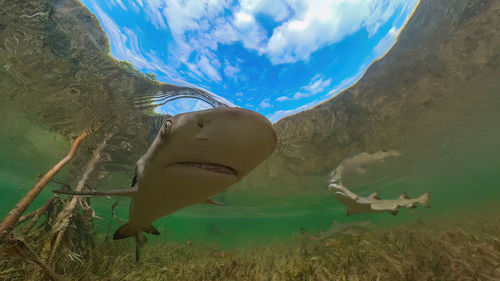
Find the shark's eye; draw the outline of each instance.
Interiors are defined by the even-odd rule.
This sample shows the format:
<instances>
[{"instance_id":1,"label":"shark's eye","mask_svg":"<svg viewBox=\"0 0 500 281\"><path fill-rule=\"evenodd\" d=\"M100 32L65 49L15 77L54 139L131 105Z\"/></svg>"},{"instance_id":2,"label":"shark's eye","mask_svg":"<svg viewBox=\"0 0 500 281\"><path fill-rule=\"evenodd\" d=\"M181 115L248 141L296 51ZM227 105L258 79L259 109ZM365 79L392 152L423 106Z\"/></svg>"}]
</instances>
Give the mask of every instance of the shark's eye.
<instances>
[{"instance_id":1,"label":"shark's eye","mask_svg":"<svg viewBox=\"0 0 500 281\"><path fill-rule=\"evenodd\" d=\"M199 128L203 128L204 125L202 121L198 121L197 124L197 125Z\"/></svg>"},{"instance_id":2,"label":"shark's eye","mask_svg":"<svg viewBox=\"0 0 500 281\"><path fill-rule=\"evenodd\" d=\"M164 126L162 133L165 135L170 134L171 130L173 124L171 120L166 120Z\"/></svg>"}]
</instances>

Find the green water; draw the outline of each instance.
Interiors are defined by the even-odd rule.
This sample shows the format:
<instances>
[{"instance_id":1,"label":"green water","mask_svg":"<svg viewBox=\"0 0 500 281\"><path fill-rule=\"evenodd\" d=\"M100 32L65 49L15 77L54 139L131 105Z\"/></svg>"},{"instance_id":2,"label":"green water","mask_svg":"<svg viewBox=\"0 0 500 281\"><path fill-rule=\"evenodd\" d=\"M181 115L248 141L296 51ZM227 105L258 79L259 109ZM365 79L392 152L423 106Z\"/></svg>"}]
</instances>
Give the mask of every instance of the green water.
<instances>
[{"instance_id":1,"label":"green water","mask_svg":"<svg viewBox=\"0 0 500 281\"><path fill-rule=\"evenodd\" d=\"M371 68L366 83L382 91L394 84L405 95L392 97L372 93L381 99L367 105L358 90L349 93L353 98L353 104L337 99L341 104L364 109L361 116L373 120L372 107L388 104L384 109L373 114L398 114L404 129L390 134L405 136L400 146L403 156L369 166L365 174L349 173L342 182L354 192L365 196L376 191L384 199L397 198L404 190L411 198L430 191L432 208L402 209L398 215L380 214L345 215L346 210L327 189L329 172L301 177L301 186L280 185L280 179L258 179L263 185L253 189L240 184L213 197L226 206L197 205L181 210L153 223L163 234L149 239L181 242L191 240L195 243L215 243L222 246L259 245L280 241L300 234L301 226L313 233L330 227L333 219L339 222L369 221L378 227L388 227L415 221L468 219L478 212L498 216L500 189L500 85L498 81L498 37L493 29L498 11L498 4L492 5L487 13L479 8L449 1L429 1L421 8L429 13L409 24L409 31L387 56L392 58ZM91 25L74 24L87 13L72 15L69 11L77 13L79 9L65 8L55 18L22 17L28 8L47 9L53 5L35 1L31 7L3 2L10 9L1 10L4 23L1 27L5 41L0 54L0 217L4 216L33 185L40 174L44 174L68 152L70 139L84 130L111 119L103 131L115 133L104 151L110 159L99 164L88 185L99 190L127 188L134 174L134 163L147 148L146 140L152 129L152 110L138 110L130 100L137 97L146 105L150 98L163 89L171 90L171 85L160 85L125 69L109 57L105 42L100 46L89 33L105 37L101 30ZM88 138L79 149L74 160L54 178L74 186L94 148L102 139L102 132ZM96 230L102 239L106 234L114 199L95 198L90 200L99 219L95 219ZM51 182L38 197L28 211L41 207L59 186ZM129 199L122 198L115 212L120 219L127 220ZM364 121L348 108L345 112L356 126L362 126ZM419 106L407 116L390 107ZM377 142L376 147L367 144L372 151L396 149ZM123 223L113 219L110 230L111 234ZM442 40L440 33L453 28L452 32ZM24 34L31 34L31 40L16 40ZM46 45L66 50L56 53ZM135 149L128 151L119 147L129 145ZM331 166L319 170L330 171L337 167ZM421 92L434 93L437 97L427 96ZM310 152L322 149L311 145ZM71 49L75 56L63 55ZM437 25L436 31L424 29ZM309 159L307 154L296 158ZM63 36L64 42L54 41ZM339 138L344 132L335 132ZM405 105L404 97L411 100Z\"/></svg>"},{"instance_id":2,"label":"green water","mask_svg":"<svg viewBox=\"0 0 500 281\"><path fill-rule=\"evenodd\" d=\"M222 246L258 245L271 243L300 234L301 226L312 232L328 229L333 219L339 222L368 221L379 227L391 226L418 220L423 221L439 219L450 220L462 215L467 220L467 215L479 212L493 213L498 211L500 175L500 131L498 127L498 97L492 93L480 109L469 109L461 120L450 127L442 128L430 138L415 139L408 142L402 157L389 159L384 163L371 165L364 174L351 173L346 175L343 183L354 191L364 196L377 191L383 199L397 198L403 190L413 198L424 192L431 192L431 208L402 209L396 217L386 214L366 214L345 217L345 208L338 203L327 188L328 175L319 175L308 177L309 186L304 186L300 192L287 192L286 186L270 187L269 192L261 190L230 189L215 196L215 200L223 201L226 206L198 205L186 208L153 223L163 233L157 237L150 237L154 241L175 241L180 242L191 240L195 243L213 243ZM44 130L32 123L21 113L4 109L0 121L3 131L0 137L0 216L5 215L34 183L37 176L45 172L65 155L69 146L68 142L55 134ZM96 228L100 236L105 236L111 214L110 207L115 201L107 198L96 198L91 200L98 216L105 220L95 219ZM130 180L128 171L113 171L110 183L96 188L119 188ZM49 184L29 209L36 209L52 196L50 190L57 188L56 184ZM127 220L129 199L121 198L117 208L117 217ZM68 175L68 167L55 177L63 181ZM115 231L122 223L112 219L111 232Z\"/></svg>"}]
</instances>

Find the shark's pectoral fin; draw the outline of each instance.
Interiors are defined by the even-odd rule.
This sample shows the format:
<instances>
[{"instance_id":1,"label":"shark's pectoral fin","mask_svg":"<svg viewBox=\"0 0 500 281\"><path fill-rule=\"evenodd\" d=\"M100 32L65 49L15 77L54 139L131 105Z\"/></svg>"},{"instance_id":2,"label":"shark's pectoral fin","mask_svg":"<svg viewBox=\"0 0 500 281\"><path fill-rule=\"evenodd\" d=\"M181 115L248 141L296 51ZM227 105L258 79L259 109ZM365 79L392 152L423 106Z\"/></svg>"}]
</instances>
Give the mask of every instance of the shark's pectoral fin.
<instances>
[{"instance_id":1,"label":"shark's pectoral fin","mask_svg":"<svg viewBox=\"0 0 500 281\"><path fill-rule=\"evenodd\" d=\"M406 207L410 209L416 208L418 206L413 202L410 203L405 206Z\"/></svg>"},{"instance_id":2,"label":"shark's pectoral fin","mask_svg":"<svg viewBox=\"0 0 500 281\"><path fill-rule=\"evenodd\" d=\"M144 232L155 235L160 235L160 232L152 225L149 226L145 228L140 229Z\"/></svg>"},{"instance_id":3,"label":"shark's pectoral fin","mask_svg":"<svg viewBox=\"0 0 500 281\"><path fill-rule=\"evenodd\" d=\"M137 234L139 232L137 227L130 224L131 223L127 223L123 225L114 233L113 238L113 240L117 240L131 237L135 237Z\"/></svg>"},{"instance_id":4,"label":"shark's pectoral fin","mask_svg":"<svg viewBox=\"0 0 500 281\"><path fill-rule=\"evenodd\" d=\"M210 198L207 198L206 200L201 203L216 205L223 206L224 204L224 203L216 201Z\"/></svg>"},{"instance_id":5,"label":"shark's pectoral fin","mask_svg":"<svg viewBox=\"0 0 500 281\"><path fill-rule=\"evenodd\" d=\"M121 190L98 191L83 191L61 190L54 190L52 191L53 193L70 195L87 196L121 196L132 197L136 194L138 190L138 186L135 186L130 188Z\"/></svg>"},{"instance_id":6,"label":"shark's pectoral fin","mask_svg":"<svg viewBox=\"0 0 500 281\"><path fill-rule=\"evenodd\" d=\"M140 227L127 223L122 226L115 232L113 236L113 240L117 240L132 237L139 235L141 231L149 234L160 235L159 231L153 226L152 225L145 227ZM145 238L146 237L142 235L142 237L144 237Z\"/></svg>"}]
</instances>

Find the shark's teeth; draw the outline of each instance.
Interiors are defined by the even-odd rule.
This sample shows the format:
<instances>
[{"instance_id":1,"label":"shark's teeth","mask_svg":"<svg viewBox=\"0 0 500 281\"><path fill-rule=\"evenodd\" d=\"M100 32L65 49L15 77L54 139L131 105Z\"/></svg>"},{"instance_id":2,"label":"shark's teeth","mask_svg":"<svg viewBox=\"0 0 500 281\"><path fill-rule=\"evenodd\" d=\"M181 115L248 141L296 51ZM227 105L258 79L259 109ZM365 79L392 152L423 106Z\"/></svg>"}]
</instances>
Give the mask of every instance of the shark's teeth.
<instances>
[{"instance_id":1,"label":"shark's teeth","mask_svg":"<svg viewBox=\"0 0 500 281\"><path fill-rule=\"evenodd\" d=\"M236 175L236 171L233 168L226 166L218 164L211 163L193 162L177 162L179 163L174 163L176 164L185 166L189 166L214 172L233 175Z\"/></svg>"}]
</instances>

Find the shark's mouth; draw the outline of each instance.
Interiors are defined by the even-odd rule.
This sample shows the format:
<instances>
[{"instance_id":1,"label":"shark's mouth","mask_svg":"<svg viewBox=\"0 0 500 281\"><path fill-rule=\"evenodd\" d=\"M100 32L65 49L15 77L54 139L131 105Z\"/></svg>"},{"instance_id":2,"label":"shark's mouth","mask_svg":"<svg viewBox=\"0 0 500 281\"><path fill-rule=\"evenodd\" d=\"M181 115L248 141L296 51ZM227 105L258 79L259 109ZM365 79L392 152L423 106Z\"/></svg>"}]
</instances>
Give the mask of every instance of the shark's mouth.
<instances>
[{"instance_id":1,"label":"shark's mouth","mask_svg":"<svg viewBox=\"0 0 500 281\"><path fill-rule=\"evenodd\" d=\"M178 162L170 165L177 165L191 167L197 168L213 172L231 175L236 175L236 171L233 168L226 166L218 164L211 163L197 162Z\"/></svg>"}]
</instances>

